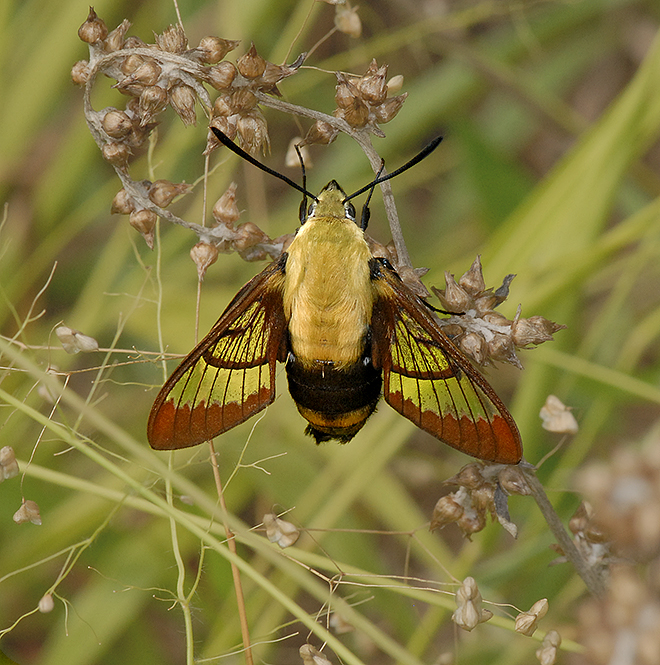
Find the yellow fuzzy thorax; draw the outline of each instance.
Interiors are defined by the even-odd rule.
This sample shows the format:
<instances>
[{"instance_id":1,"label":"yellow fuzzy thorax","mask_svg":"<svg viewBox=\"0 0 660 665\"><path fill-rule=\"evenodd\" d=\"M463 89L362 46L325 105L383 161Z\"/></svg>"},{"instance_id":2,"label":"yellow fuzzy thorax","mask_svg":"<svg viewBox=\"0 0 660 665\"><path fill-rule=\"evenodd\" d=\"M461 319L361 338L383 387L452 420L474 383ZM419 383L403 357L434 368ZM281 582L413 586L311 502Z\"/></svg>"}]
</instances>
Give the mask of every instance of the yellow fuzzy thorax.
<instances>
[{"instance_id":1,"label":"yellow fuzzy thorax","mask_svg":"<svg viewBox=\"0 0 660 665\"><path fill-rule=\"evenodd\" d=\"M363 354L366 334L371 320L374 296L370 275L369 261L372 256L365 240L363 232L354 221L346 216L343 200L346 195L333 180L319 195L314 212L301 227L288 249L283 298L284 310L288 325L292 350L297 359L310 369L316 367L321 369L324 363L332 362L334 367L339 369L357 363Z\"/></svg>"}]
</instances>

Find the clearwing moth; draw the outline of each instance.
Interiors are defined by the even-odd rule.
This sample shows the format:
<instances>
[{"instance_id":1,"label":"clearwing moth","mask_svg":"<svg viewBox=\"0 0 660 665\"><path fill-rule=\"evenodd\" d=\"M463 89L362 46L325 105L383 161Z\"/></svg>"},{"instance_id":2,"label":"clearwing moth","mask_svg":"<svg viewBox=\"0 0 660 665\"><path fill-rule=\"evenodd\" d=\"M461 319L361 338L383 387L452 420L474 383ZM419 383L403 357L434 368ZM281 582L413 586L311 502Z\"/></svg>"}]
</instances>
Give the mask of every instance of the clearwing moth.
<instances>
[{"instance_id":1,"label":"clearwing moth","mask_svg":"<svg viewBox=\"0 0 660 665\"><path fill-rule=\"evenodd\" d=\"M368 221L368 203L375 186L419 162L441 142L439 137L403 167L370 183L348 197L334 179L315 197L303 187L255 160L214 127L217 139L242 157L302 192L301 225L286 252L252 279L236 295L212 329L170 376L155 400L148 422L148 441L155 450L181 449L207 441L249 419L275 400L276 362L285 363L290 394L308 425L306 431L319 442L335 439L343 443L353 438L373 412L382 395L391 407L437 439L477 459L515 465L522 457L521 439L513 418L486 380L437 325L431 307L404 284L389 261L373 256L363 235ZM370 193L358 221L351 199L369 189Z\"/></svg>"}]
</instances>

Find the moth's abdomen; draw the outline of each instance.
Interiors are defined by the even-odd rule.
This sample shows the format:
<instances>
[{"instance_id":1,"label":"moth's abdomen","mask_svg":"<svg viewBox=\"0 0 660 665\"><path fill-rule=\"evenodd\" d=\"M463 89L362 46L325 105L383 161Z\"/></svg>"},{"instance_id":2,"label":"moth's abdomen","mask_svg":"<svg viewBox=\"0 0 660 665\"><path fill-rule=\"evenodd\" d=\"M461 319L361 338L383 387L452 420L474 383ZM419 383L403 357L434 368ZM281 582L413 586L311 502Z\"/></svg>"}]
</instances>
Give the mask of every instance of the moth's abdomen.
<instances>
[{"instance_id":1,"label":"moth's abdomen","mask_svg":"<svg viewBox=\"0 0 660 665\"><path fill-rule=\"evenodd\" d=\"M309 423L306 433L313 435L318 443L332 439L345 443L354 437L375 409L380 397L382 384L381 371L374 368L369 360L359 362L342 369L336 369L332 362L319 362L311 369L292 356L286 366L290 393L301 414Z\"/></svg>"}]
</instances>

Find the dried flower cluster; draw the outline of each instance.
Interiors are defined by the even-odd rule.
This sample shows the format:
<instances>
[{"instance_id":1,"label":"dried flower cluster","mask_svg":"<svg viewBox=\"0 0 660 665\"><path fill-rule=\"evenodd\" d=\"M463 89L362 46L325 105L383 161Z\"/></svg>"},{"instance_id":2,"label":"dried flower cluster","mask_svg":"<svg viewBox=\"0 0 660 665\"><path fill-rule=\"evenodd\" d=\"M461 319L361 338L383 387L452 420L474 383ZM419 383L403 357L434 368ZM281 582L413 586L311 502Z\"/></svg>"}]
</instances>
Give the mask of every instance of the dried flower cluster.
<instances>
[{"instance_id":1,"label":"dried flower cluster","mask_svg":"<svg viewBox=\"0 0 660 665\"><path fill-rule=\"evenodd\" d=\"M488 513L493 520L497 519L504 528L515 537L517 533L516 527L509 519L506 503L507 496L512 494L527 495L530 491L522 472L517 466L503 465L488 465L476 462L465 466L454 476L445 481L447 484L458 485L459 489L440 498L434 509L430 526L431 531L455 522L467 538L485 528Z\"/></svg>"},{"instance_id":2,"label":"dried flower cluster","mask_svg":"<svg viewBox=\"0 0 660 665\"><path fill-rule=\"evenodd\" d=\"M570 527L575 535L576 544L590 555L592 564L609 573L608 591L604 597L587 601L580 607L579 616L582 640L588 649L582 662L592 665L621 662L649 665L660 662L660 518L660 439L655 432L641 449L624 448L616 451L609 461L590 465L577 476L576 485L589 502L584 504L571 520Z\"/></svg>"},{"instance_id":3,"label":"dried flower cluster","mask_svg":"<svg viewBox=\"0 0 660 665\"><path fill-rule=\"evenodd\" d=\"M524 348L552 340L552 334L566 327L539 316L521 318L519 309L513 321L493 310L509 296L509 286L515 275L508 275L498 289L486 288L479 255L471 267L457 282L452 274L445 272L446 288L442 290L432 287L433 292L439 299L444 311L457 314L441 321L444 331L466 355L482 366L492 361L506 362L523 368L516 354L516 348Z\"/></svg>"},{"instance_id":4,"label":"dried flower cluster","mask_svg":"<svg viewBox=\"0 0 660 665\"><path fill-rule=\"evenodd\" d=\"M374 58L363 76L359 77L346 75L338 72L335 98L336 106L333 115L346 121L352 129L366 129L378 136L384 136L379 124L390 122L400 111L408 93L394 96L390 96L392 92L396 92L402 83L402 77L397 76L387 81L387 65L379 66ZM338 136L338 130L332 124L318 119L302 141L302 145L313 144L329 144Z\"/></svg>"}]
</instances>

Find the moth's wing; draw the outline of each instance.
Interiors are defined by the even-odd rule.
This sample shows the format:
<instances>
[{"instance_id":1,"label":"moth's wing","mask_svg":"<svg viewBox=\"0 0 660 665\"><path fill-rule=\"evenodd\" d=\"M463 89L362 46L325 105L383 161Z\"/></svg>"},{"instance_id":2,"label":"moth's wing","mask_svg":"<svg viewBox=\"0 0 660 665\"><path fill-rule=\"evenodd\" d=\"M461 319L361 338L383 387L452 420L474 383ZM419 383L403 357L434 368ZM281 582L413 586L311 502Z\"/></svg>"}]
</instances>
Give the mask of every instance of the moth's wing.
<instances>
[{"instance_id":1,"label":"moth's wing","mask_svg":"<svg viewBox=\"0 0 660 665\"><path fill-rule=\"evenodd\" d=\"M511 464L519 462L522 456L521 438L513 418L485 379L440 329L425 304L404 284L392 269L382 265L373 281L377 293L372 320L372 329L374 364L382 368L384 397L388 404L419 427L451 446L471 456L488 461Z\"/></svg>"},{"instance_id":2,"label":"moth's wing","mask_svg":"<svg viewBox=\"0 0 660 665\"><path fill-rule=\"evenodd\" d=\"M208 334L182 362L166 382L155 401L150 414L147 433L150 445L156 449L177 449L195 445L208 440L243 422L274 401L276 364L285 338L286 325L282 303L285 258L266 267L240 290Z\"/></svg>"}]
</instances>

